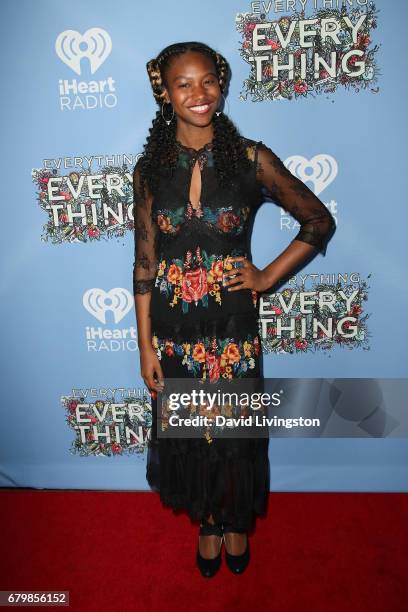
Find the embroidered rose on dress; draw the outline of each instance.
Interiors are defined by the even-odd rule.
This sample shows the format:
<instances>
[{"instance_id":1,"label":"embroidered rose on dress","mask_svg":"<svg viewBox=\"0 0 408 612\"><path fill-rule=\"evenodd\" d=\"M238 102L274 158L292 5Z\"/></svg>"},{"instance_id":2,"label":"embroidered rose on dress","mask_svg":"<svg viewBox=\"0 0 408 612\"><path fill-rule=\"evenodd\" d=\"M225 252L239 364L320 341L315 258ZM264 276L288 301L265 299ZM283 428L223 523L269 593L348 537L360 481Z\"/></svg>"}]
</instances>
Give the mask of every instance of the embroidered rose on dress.
<instances>
[{"instance_id":1,"label":"embroidered rose on dress","mask_svg":"<svg viewBox=\"0 0 408 612\"><path fill-rule=\"evenodd\" d=\"M197 305L198 301L202 299L208 293L207 270L201 267L196 270L184 272L182 283L182 299L186 302L193 302Z\"/></svg>"}]
</instances>

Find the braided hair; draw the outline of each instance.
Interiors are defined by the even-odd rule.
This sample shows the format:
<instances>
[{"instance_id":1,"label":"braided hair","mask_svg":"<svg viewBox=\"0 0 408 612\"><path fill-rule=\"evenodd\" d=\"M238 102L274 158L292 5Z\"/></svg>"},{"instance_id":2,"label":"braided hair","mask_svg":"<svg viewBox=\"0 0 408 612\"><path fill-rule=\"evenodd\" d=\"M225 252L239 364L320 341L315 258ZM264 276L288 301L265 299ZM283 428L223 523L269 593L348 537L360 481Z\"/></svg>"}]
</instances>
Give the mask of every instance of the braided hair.
<instances>
[{"instance_id":1,"label":"braided hair","mask_svg":"<svg viewBox=\"0 0 408 612\"><path fill-rule=\"evenodd\" d=\"M203 43L197 42L183 42L169 45L160 52L157 57L148 61L146 66L154 97L159 107L153 120L138 166L140 170L140 186L143 193L145 182L154 195L160 176L172 176L177 162L178 152L176 142L176 131L177 121L172 121L168 126L163 118L162 113L167 117L171 115L172 105L165 103L166 72L170 65L173 58L190 51L200 52L210 57L214 63L221 93L225 91L230 72L229 64L222 55ZM249 168L249 162L241 136L235 125L222 111L219 115L214 114L212 120L214 132L213 148L214 160L214 166L219 184L224 186L229 185L235 176Z\"/></svg>"}]
</instances>

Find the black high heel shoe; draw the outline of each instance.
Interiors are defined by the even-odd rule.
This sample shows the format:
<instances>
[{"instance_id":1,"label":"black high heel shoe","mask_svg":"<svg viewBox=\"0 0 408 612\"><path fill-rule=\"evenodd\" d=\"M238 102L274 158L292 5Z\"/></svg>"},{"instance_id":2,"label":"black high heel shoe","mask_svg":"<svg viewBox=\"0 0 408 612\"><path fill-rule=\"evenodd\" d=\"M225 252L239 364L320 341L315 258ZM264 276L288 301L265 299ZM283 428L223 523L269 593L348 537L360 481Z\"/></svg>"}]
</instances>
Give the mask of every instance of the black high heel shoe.
<instances>
[{"instance_id":1,"label":"black high heel shoe","mask_svg":"<svg viewBox=\"0 0 408 612\"><path fill-rule=\"evenodd\" d=\"M199 546L197 547L196 560L202 575L206 577L213 577L218 571L221 564L221 552L223 537L223 531L221 526L209 523L205 518L200 524L199 535L205 536L210 535L216 535L221 537L220 546L218 555L214 558L209 559L202 557L199 551Z\"/></svg>"},{"instance_id":2,"label":"black high heel shoe","mask_svg":"<svg viewBox=\"0 0 408 612\"><path fill-rule=\"evenodd\" d=\"M250 559L249 542L248 533L247 535L247 542L245 551L239 555L233 555L227 552L226 547L225 539L224 537L225 551L225 556L227 565L231 572L235 574L241 574L246 568L248 564ZM230 532L239 533L247 533L245 529L236 528L232 525L223 525L223 534Z\"/></svg>"}]
</instances>

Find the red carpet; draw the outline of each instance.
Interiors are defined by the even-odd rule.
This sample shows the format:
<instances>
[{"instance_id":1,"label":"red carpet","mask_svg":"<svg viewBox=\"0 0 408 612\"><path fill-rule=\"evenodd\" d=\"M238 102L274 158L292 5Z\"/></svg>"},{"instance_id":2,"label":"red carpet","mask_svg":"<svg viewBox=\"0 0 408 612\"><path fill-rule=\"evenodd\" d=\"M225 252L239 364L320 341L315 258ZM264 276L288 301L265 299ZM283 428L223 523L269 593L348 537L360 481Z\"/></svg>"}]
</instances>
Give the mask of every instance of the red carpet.
<instances>
[{"instance_id":1,"label":"red carpet","mask_svg":"<svg viewBox=\"0 0 408 612\"><path fill-rule=\"evenodd\" d=\"M399 493L271 493L268 518L257 521L257 530L250 540L252 559L243 576L232 575L224 563L218 575L211 579L202 578L195 566L197 529L184 514L178 516L162 506L156 494L127 492L4 490L0 492L2 518L2 566L0 590L69 590L72 610L165 611L271 610L284 611L400 612L408 607L407 573L408 495Z\"/></svg>"}]
</instances>

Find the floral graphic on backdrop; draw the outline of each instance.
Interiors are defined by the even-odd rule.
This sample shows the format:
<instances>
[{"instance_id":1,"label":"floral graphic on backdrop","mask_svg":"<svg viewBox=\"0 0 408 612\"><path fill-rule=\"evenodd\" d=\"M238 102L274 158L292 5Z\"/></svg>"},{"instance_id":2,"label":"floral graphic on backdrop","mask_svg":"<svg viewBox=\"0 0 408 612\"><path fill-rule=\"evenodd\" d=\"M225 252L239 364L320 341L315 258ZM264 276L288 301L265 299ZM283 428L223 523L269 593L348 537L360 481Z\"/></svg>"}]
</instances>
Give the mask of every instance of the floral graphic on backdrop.
<instances>
[{"instance_id":1,"label":"floral graphic on backdrop","mask_svg":"<svg viewBox=\"0 0 408 612\"><path fill-rule=\"evenodd\" d=\"M320 351L331 351L335 346L350 350L360 348L370 351L369 342L370 333L367 327L368 313L364 313L364 304L368 299L368 282L361 279L346 286L338 282L337 284L323 283L316 284L311 290L306 290L304 284L287 287L280 292L263 295L259 322L263 353L283 353L296 354ZM307 304L305 308L308 312L301 312L301 294L306 294ZM322 307L319 301L324 294L327 305ZM282 327L280 335L278 331L278 320ZM294 333L289 330L292 325Z\"/></svg>"},{"instance_id":2,"label":"floral graphic on backdrop","mask_svg":"<svg viewBox=\"0 0 408 612\"><path fill-rule=\"evenodd\" d=\"M152 422L152 410L151 401L148 397L132 398L126 398L119 404L103 400L98 400L93 403L83 397L63 396L60 401L66 412L66 421L68 425L74 432L75 436L70 449L70 453L85 456L95 455L106 456L129 454L140 454L145 452L150 434Z\"/></svg>"},{"instance_id":3,"label":"floral graphic on backdrop","mask_svg":"<svg viewBox=\"0 0 408 612\"><path fill-rule=\"evenodd\" d=\"M316 23L306 23L302 31L302 21L309 19L303 11L290 13L275 20L264 14L238 13L235 20L236 28L242 35L239 51L243 60L251 66L250 76L244 81L240 99L245 100L250 96L253 101L284 99L290 100L320 94L334 93L338 87L353 88L355 92L368 89L376 93L380 90L376 85L379 72L376 60L376 54L380 45L372 45L372 32L377 26L377 11L373 2L350 10L345 5L338 9L332 8L324 8L317 10L311 18L316 19ZM287 69L274 73L274 62L279 66L290 64L293 68L293 75ZM353 26L355 30L355 35L353 40ZM314 30L316 35L309 35ZM285 48L285 40L289 41ZM257 49L258 44L263 50ZM319 63L320 58L325 61ZM311 46L305 46L311 42Z\"/></svg>"},{"instance_id":4,"label":"floral graphic on backdrop","mask_svg":"<svg viewBox=\"0 0 408 612\"><path fill-rule=\"evenodd\" d=\"M101 167L96 175L88 169L75 170L64 176L58 174L57 169L32 169L32 180L37 187L37 201L49 219L43 227L42 241L50 241L54 244L69 242L87 242L119 238L134 227L132 211L133 199L132 172L125 163L122 167L108 166Z\"/></svg>"}]
</instances>

